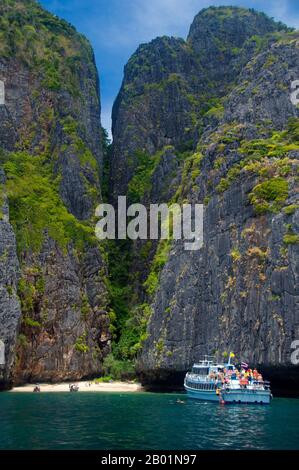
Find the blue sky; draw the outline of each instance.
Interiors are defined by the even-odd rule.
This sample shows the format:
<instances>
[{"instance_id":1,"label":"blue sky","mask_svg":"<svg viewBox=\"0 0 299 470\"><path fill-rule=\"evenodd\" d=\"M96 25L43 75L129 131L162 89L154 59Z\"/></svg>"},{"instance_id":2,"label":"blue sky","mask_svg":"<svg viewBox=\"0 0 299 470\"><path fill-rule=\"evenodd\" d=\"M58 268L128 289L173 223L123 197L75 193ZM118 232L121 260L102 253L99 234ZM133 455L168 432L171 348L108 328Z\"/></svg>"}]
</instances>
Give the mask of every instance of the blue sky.
<instances>
[{"instance_id":1,"label":"blue sky","mask_svg":"<svg viewBox=\"0 0 299 470\"><path fill-rule=\"evenodd\" d=\"M170 35L186 38L191 23L194 17L201 9L211 5L234 5L250 7L263 11L272 17L299 29L299 0L224 0L220 1L206 0L40 0L41 4L53 13L65 19L74 25L78 31L86 35L91 42L94 49L101 82L102 125L108 130L112 124L110 118L112 105L120 87L123 75L123 68L130 56L140 44L162 35Z\"/></svg>"}]
</instances>

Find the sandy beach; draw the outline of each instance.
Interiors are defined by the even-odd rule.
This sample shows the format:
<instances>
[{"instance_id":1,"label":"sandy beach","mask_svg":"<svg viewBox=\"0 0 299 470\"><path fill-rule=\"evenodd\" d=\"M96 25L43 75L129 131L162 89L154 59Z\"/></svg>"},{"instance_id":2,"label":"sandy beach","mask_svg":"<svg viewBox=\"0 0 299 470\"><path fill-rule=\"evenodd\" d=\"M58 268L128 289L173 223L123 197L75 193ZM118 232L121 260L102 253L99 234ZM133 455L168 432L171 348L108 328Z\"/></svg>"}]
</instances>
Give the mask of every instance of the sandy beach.
<instances>
[{"instance_id":1,"label":"sandy beach","mask_svg":"<svg viewBox=\"0 0 299 470\"><path fill-rule=\"evenodd\" d=\"M73 383L79 386L79 392L139 392L144 390L140 383L121 382L103 383L98 383L87 381L81 381L79 382L75 382ZM39 384L41 392L69 392L69 383L59 383L57 384ZM33 392L35 384L27 384L23 386L14 387L9 393L22 392Z\"/></svg>"}]
</instances>

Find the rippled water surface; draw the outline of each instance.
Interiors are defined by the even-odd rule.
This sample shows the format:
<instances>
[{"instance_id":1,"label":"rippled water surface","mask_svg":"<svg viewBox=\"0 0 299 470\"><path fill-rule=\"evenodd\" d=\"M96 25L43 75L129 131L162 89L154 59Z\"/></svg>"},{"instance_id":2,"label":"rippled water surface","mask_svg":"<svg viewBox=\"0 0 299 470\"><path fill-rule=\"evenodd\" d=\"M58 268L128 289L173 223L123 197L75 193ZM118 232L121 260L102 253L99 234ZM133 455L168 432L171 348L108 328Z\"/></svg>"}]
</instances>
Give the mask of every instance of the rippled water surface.
<instances>
[{"instance_id":1,"label":"rippled water surface","mask_svg":"<svg viewBox=\"0 0 299 470\"><path fill-rule=\"evenodd\" d=\"M184 394L167 394L133 393L129 394L107 393L80 393L76 394L64 393L40 394L0 393L0 449L148 449L299 449L299 399L273 399L271 406L241 405L222 406L216 403L207 403L188 399Z\"/></svg>"}]
</instances>

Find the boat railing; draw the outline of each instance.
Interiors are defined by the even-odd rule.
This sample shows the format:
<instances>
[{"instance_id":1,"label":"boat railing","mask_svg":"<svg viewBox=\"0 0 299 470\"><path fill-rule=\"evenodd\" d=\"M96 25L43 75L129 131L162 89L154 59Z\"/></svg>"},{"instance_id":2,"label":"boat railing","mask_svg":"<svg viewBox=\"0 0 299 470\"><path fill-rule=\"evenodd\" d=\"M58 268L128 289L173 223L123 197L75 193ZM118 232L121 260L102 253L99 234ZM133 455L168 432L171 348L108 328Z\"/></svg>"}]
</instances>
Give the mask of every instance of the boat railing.
<instances>
[{"instance_id":1,"label":"boat railing","mask_svg":"<svg viewBox=\"0 0 299 470\"><path fill-rule=\"evenodd\" d=\"M253 382L249 382L246 384L241 384L236 389L236 386L231 386L234 384L229 383L225 383L222 388L225 390L270 390L270 382L266 381L251 381Z\"/></svg>"},{"instance_id":2,"label":"boat railing","mask_svg":"<svg viewBox=\"0 0 299 470\"><path fill-rule=\"evenodd\" d=\"M239 379L233 379L233 383L231 383L231 378L226 376L225 380L228 382L224 383L222 378L216 377L211 377L208 375L201 375L197 373L189 372L185 376L191 381L198 383L212 383L221 384L222 381L223 386L229 388L238 385L234 382L239 382ZM248 387L256 389L261 389L270 390L270 382L265 380L258 380L254 379L245 383L239 383L240 390Z\"/></svg>"},{"instance_id":3,"label":"boat railing","mask_svg":"<svg viewBox=\"0 0 299 470\"><path fill-rule=\"evenodd\" d=\"M195 374L191 372L190 372L186 374L187 378L188 378L196 382L209 382L209 383L213 382L217 382L218 380L210 377L206 375L203 375Z\"/></svg>"}]
</instances>

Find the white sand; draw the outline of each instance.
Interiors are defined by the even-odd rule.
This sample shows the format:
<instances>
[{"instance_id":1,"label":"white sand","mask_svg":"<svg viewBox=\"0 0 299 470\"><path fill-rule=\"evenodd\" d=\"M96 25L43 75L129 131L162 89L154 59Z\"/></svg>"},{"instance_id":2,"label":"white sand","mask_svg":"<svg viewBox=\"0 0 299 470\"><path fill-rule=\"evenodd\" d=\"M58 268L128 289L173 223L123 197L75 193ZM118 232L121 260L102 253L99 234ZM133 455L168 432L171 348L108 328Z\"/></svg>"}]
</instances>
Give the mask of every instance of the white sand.
<instances>
[{"instance_id":1,"label":"white sand","mask_svg":"<svg viewBox=\"0 0 299 470\"><path fill-rule=\"evenodd\" d=\"M98 383L86 381L81 381L79 382L72 382L79 386L79 392L136 392L143 391L143 387L138 383L124 382ZM59 383L57 384L38 384L42 392L69 392L69 383ZM27 384L27 385L15 387L9 392L30 392L32 393L35 386L34 384Z\"/></svg>"}]
</instances>

